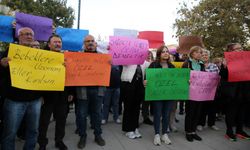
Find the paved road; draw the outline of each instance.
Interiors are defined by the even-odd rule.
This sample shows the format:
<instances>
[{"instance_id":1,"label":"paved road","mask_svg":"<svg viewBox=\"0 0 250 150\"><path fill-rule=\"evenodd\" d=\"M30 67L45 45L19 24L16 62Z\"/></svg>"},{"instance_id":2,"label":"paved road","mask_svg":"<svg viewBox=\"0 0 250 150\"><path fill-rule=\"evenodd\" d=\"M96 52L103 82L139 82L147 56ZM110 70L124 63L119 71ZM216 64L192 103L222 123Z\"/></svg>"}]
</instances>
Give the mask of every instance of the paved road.
<instances>
[{"instance_id":1,"label":"paved road","mask_svg":"<svg viewBox=\"0 0 250 150\"><path fill-rule=\"evenodd\" d=\"M169 133L169 137L172 141L172 145L167 145L163 144L160 146L155 146L153 143L154 133L153 126L141 124L139 129L143 137L139 139L132 140L127 138L121 130L121 124L116 124L112 121L108 122L109 123L103 126L103 136L106 141L106 145L102 147L98 146L94 141L93 130L88 130L88 134L86 147L83 149L92 150L250 150L250 140L246 140L240 139L236 142L232 142L224 138L225 129L225 125L223 121L216 122L217 126L221 129L219 131L215 131L209 128L205 128L202 132L199 132L199 135L204 139L200 142L198 141L190 142L186 141L184 134L184 116L177 115L180 122L175 124L178 128L178 132L174 133ZM78 150L77 145L79 138L74 132L75 128L75 116L73 112L71 112L68 117L67 121L66 130L66 135L64 139L65 144L68 146L69 150ZM54 141L54 121L50 125L48 133L49 141L47 148L49 150L55 150ZM16 144L17 150L22 150L23 141L17 139ZM246 129L247 133L250 133L250 129Z\"/></svg>"}]
</instances>

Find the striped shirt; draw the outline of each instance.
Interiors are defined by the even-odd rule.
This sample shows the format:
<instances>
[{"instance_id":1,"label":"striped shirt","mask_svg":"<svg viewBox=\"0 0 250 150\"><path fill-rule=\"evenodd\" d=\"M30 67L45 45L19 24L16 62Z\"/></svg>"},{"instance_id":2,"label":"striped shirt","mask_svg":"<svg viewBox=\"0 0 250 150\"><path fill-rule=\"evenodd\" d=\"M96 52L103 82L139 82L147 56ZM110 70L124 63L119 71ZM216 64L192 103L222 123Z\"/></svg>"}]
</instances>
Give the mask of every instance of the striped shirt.
<instances>
[{"instance_id":1,"label":"striped shirt","mask_svg":"<svg viewBox=\"0 0 250 150\"><path fill-rule=\"evenodd\" d=\"M217 65L213 63L208 63L208 64L205 68L206 72L211 72L220 74L219 73L219 69Z\"/></svg>"}]
</instances>

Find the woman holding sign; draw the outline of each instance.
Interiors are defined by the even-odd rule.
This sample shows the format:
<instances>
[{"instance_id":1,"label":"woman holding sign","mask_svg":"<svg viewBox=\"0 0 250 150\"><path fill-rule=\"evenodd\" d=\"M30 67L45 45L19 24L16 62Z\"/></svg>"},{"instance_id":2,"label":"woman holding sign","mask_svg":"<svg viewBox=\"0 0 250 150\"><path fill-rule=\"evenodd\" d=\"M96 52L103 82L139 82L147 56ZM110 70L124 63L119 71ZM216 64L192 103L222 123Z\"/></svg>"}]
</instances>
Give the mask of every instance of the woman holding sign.
<instances>
[{"instance_id":1,"label":"woman holding sign","mask_svg":"<svg viewBox=\"0 0 250 150\"><path fill-rule=\"evenodd\" d=\"M161 100L157 101L152 101L154 113L154 125L155 135L153 143L156 145L161 145L161 141L162 141L167 144L171 144L171 140L169 138L167 134L168 130L169 122L169 117L172 106L172 101ZM166 46L162 46L157 49L156 57L156 61L150 64L149 68L165 68L163 69L170 68L174 68L174 65L170 63L170 54L168 49ZM162 118L162 135L160 138L160 126L161 116ZM144 84L145 86L147 81L145 79Z\"/></svg>"},{"instance_id":2,"label":"woman holding sign","mask_svg":"<svg viewBox=\"0 0 250 150\"><path fill-rule=\"evenodd\" d=\"M247 99L249 99L249 89L246 89L249 84L249 82L231 82L228 80L229 72L227 63L224 61L221 67L220 73L221 77L221 93L223 97L225 100L225 118L227 129L225 137L230 140L233 141L237 141L236 137L238 137L244 139L250 139L250 136L244 131L243 130L243 124L245 112L247 104ZM231 43L227 45L227 52L237 52L242 51L242 46L238 43ZM233 130L233 126L236 126L236 135Z\"/></svg>"},{"instance_id":3,"label":"woman holding sign","mask_svg":"<svg viewBox=\"0 0 250 150\"><path fill-rule=\"evenodd\" d=\"M218 103L217 100L214 99L213 101L207 101L203 102L203 104L200 117L197 128L198 131L202 131L204 126L206 125L206 117L207 119L207 124L211 129L215 130L219 130L219 128L215 125L216 111ZM213 63L211 63L209 57L210 59L210 51L206 50L203 50L202 57L202 59L204 63L206 72L209 72L219 74L219 69L217 65Z\"/></svg>"},{"instance_id":4,"label":"woman holding sign","mask_svg":"<svg viewBox=\"0 0 250 150\"><path fill-rule=\"evenodd\" d=\"M194 139L200 141L202 140L202 138L196 134L196 129L199 119L199 115L201 111L202 103L203 102L188 100L190 101L186 101L186 106L185 104L186 112L185 121L185 125L186 139L190 142L192 142ZM190 48L189 59L186 60L183 65L182 68L189 68L192 70L201 71L205 71L205 67L202 61L201 62L202 52L203 49L199 46L194 46Z\"/></svg>"}]
</instances>

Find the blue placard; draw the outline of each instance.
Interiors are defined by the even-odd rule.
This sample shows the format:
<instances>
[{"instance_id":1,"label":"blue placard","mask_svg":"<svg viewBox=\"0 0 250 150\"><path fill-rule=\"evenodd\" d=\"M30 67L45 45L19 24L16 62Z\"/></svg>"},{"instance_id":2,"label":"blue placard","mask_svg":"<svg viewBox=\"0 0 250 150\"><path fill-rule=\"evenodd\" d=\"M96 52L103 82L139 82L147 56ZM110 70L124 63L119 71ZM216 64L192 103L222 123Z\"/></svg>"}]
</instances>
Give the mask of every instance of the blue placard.
<instances>
[{"instance_id":1,"label":"blue placard","mask_svg":"<svg viewBox=\"0 0 250 150\"><path fill-rule=\"evenodd\" d=\"M0 15L0 41L6 42L10 43L14 41L13 36L13 30L12 23L14 19L14 17L8 16L4 16Z\"/></svg>"},{"instance_id":2,"label":"blue placard","mask_svg":"<svg viewBox=\"0 0 250 150\"><path fill-rule=\"evenodd\" d=\"M83 43L83 39L89 34L89 31L87 30L82 30L67 28L56 28L56 34L60 35L62 39L62 50L76 51L80 51L82 48Z\"/></svg>"}]
</instances>

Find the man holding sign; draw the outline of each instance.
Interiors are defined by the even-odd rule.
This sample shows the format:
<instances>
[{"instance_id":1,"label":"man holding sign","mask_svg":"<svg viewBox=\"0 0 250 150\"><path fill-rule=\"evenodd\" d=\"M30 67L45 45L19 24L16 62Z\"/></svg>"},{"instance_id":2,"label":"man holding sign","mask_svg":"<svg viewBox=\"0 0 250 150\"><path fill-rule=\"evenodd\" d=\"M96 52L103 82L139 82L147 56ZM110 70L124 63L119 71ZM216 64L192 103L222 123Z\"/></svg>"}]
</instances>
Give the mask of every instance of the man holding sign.
<instances>
[{"instance_id":1,"label":"man holding sign","mask_svg":"<svg viewBox=\"0 0 250 150\"><path fill-rule=\"evenodd\" d=\"M10 59L7 56L8 52L7 50L3 58L1 59L1 63L0 68L2 73L0 78L5 78L6 82L4 85L5 89L4 94L5 100L3 108L3 113L4 117L3 122L4 122L2 138L1 149L6 150L15 150L15 140L16 134L22 120L22 119L26 119L26 137L24 147L23 149L31 149L29 150L35 149L36 142L38 133L38 129L40 113L41 103L41 92L37 91L19 89L11 86L9 63ZM29 46L34 39L34 31L30 28L25 27L18 30L18 37L20 45Z\"/></svg>"},{"instance_id":2,"label":"man holding sign","mask_svg":"<svg viewBox=\"0 0 250 150\"><path fill-rule=\"evenodd\" d=\"M65 129L66 121L68 110L68 101L71 101L73 97L71 96L73 95L68 95L68 88L65 88L64 91L49 91L44 94L44 102L41 109L41 114L40 118L39 131L38 141L39 145L39 150L45 150L48 143L48 138L46 137L47 133L47 131L52 113L55 119L55 146L61 150L66 150L68 149L66 145L64 144L63 139L65 135ZM53 35L49 37L46 50L47 49L56 52L60 52L60 51L62 47L62 41L60 36L57 35Z\"/></svg>"},{"instance_id":3,"label":"man holding sign","mask_svg":"<svg viewBox=\"0 0 250 150\"><path fill-rule=\"evenodd\" d=\"M76 116L78 120L78 124L79 132L80 139L77 146L81 149L85 147L86 143L86 139L87 135L86 130L87 123L86 120L88 115L90 115L91 123L91 124L94 129L95 141L98 145L103 146L105 145L105 142L101 135L102 133L101 125L102 113L101 113L103 98L105 91L105 87L99 86L91 86L85 87L87 86L83 86L81 87L77 87L76 89L77 105L77 111ZM84 42L84 52L89 53L97 53L96 47L97 47L94 37L91 35L89 35L85 37Z\"/></svg>"}]
</instances>

